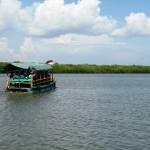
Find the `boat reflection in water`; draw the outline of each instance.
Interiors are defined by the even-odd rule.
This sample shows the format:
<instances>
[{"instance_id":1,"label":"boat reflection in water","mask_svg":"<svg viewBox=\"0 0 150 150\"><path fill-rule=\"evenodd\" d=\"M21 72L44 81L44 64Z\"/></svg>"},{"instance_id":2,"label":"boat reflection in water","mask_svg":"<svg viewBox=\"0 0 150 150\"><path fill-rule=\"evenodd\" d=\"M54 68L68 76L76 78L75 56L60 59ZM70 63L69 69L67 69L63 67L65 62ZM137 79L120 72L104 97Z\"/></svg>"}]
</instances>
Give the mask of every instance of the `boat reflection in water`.
<instances>
[{"instance_id":1,"label":"boat reflection in water","mask_svg":"<svg viewBox=\"0 0 150 150\"><path fill-rule=\"evenodd\" d=\"M7 65L5 69L6 70L8 79L7 80L6 90L8 91L17 92L42 92L46 91L53 90L56 88L56 82L54 78L52 70L52 66L48 64L40 63L11 63Z\"/></svg>"}]
</instances>

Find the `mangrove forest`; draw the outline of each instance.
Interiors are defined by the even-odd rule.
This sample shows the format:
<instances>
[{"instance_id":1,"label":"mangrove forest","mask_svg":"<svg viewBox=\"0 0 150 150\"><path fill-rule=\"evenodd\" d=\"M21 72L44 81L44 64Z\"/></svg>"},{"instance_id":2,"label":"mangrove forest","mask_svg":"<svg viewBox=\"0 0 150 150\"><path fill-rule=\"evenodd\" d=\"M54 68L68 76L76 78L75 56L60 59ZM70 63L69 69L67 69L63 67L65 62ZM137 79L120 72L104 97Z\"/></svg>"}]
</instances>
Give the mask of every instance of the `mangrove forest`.
<instances>
[{"instance_id":1,"label":"mangrove forest","mask_svg":"<svg viewBox=\"0 0 150 150\"><path fill-rule=\"evenodd\" d=\"M138 65L98 65L92 64L94 65L90 64L61 64L55 63L53 66L53 72L56 73L150 73L150 66ZM7 66L8 62L0 62L0 71L1 73L5 73L5 67Z\"/></svg>"}]
</instances>

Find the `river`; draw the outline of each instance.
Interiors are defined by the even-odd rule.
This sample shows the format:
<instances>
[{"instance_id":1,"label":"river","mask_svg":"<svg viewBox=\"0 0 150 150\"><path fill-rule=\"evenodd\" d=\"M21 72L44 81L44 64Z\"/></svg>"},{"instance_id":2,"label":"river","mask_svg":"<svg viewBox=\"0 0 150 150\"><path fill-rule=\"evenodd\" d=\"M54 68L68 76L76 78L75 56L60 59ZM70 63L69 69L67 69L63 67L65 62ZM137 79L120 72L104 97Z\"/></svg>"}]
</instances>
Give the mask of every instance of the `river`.
<instances>
[{"instance_id":1,"label":"river","mask_svg":"<svg viewBox=\"0 0 150 150\"><path fill-rule=\"evenodd\" d=\"M5 88L5 75L0 75L0 149L3 150L149 150L150 148L150 74L56 74L57 85L57 89L53 92L33 94L17 93L8 93L4 92Z\"/></svg>"}]
</instances>

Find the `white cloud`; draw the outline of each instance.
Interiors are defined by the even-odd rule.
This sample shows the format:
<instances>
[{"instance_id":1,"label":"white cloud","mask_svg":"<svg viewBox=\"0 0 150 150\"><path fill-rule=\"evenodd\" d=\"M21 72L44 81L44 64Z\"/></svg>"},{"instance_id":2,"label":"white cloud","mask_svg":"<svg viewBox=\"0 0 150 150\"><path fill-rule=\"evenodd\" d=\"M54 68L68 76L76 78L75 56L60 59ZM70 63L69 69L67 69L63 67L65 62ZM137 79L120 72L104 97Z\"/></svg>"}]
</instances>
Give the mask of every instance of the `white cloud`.
<instances>
[{"instance_id":1,"label":"white cloud","mask_svg":"<svg viewBox=\"0 0 150 150\"><path fill-rule=\"evenodd\" d=\"M96 36L86 36L73 34L70 34L66 35L62 35L56 38L42 38L36 39L36 40L30 37L25 38L23 43L18 50L19 51L15 51L9 47L7 38L1 38L0 41L0 60L7 61L12 61L16 60L25 61L37 61L44 62L49 59L53 59L57 62L62 63L99 63L104 64L113 63L129 63L134 64L134 63L143 61L142 63L147 62L145 61L149 62L148 57L141 59L145 56L148 56L148 52L143 53L143 49L139 48L139 45L126 45L123 43L119 43L106 35ZM84 41L88 40L88 42Z\"/></svg>"},{"instance_id":2,"label":"white cloud","mask_svg":"<svg viewBox=\"0 0 150 150\"><path fill-rule=\"evenodd\" d=\"M52 38L40 38L35 40L30 37L26 38L25 39L23 44L18 52L15 56L16 59L19 60L25 60L23 61L31 60L35 61L37 60L41 61L42 60L44 61L51 58L59 59L65 55L65 58L69 57L75 54L76 55L88 54L90 52L91 54L91 49L97 48L98 47L107 46L115 43L113 40L113 39L106 35L96 36L92 36L73 34L65 34L67 35L62 35L58 37Z\"/></svg>"},{"instance_id":3,"label":"white cloud","mask_svg":"<svg viewBox=\"0 0 150 150\"><path fill-rule=\"evenodd\" d=\"M103 16L101 14L100 4L100 0L80 0L76 3L65 4L63 0L45 0L41 3L35 3L27 7L23 7L21 1L17 0L0 0L0 32L8 28L14 28L18 30L23 30L27 34L35 36L52 37L71 33L74 34L91 35L95 36L106 34L108 35L119 36L146 35L150 35L150 17L143 13L131 13L129 16L125 17L126 24L122 25L122 27L119 27L117 21L111 17Z\"/></svg>"},{"instance_id":4,"label":"white cloud","mask_svg":"<svg viewBox=\"0 0 150 150\"><path fill-rule=\"evenodd\" d=\"M33 39L29 37L28 37L24 39L23 46L22 44L16 56L16 59L22 61L30 61L28 60L37 61L46 60L47 56L51 54L50 53L49 49L50 45L48 45L45 43L44 43L42 39L40 39L36 42L37 41L33 41Z\"/></svg>"},{"instance_id":5,"label":"white cloud","mask_svg":"<svg viewBox=\"0 0 150 150\"><path fill-rule=\"evenodd\" d=\"M90 34L99 34L112 31L115 26L116 26L116 22L112 19L105 16L100 16L100 6L99 8L100 1L98 0L86 0L78 1L78 3L77 4L73 3L69 4L64 4L64 0L45 0L44 2L37 7L35 11L34 16L33 22L29 28L29 32L33 35L46 36L44 35L51 36L57 36L63 34L69 33Z\"/></svg>"},{"instance_id":6,"label":"white cloud","mask_svg":"<svg viewBox=\"0 0 150 150\"><path fill-rule=\"evenodd\" d=\"M3 32L3 30L7 30L9 28L17 30L23 30L27 32L27 29L30 25L33 20L33 14L35 9L37 5L37 3L35 3L31 6L27 7L24 8L20 0L0 0L0 31Z\"/></svg>"},{"instance_id":7,"label":"white cloud","mask_svg":"<svg viewBox=\"0 0 150 150\"><path fill-rule=\"evenodd\" d=\"M70 59L76 55L76 59L79 57L86 55L92 55L92 51L97 56L99 49L104 50L120 48L120 47L126 49L124 43L120 39L120 37L132 36L139 35L139 36L143 35L150 36L150 17L143 13L132 13L128 16L124 18L126 23L119 27L116 20L110 17L104 16L101 15L100 2L99 0L80 0L76 3L64 4L64 0L45 0L41 3L37 3L27 7L23 7L21 1L17 0L0 0L0 33L9 28L15 29L14 34L16 30L22 30L28 37L23 37L25 39L22 45L15 51L9 47L8 40L5 38L0 38L0 52L1 54L0 59L3 60L41 60L45 61L46 59L53 58L58 59L56 60ZM34 38L39 37L41 38Z\"/></svg>"},{"instance_id":8,"label":"white cloud","mask_svg":"<svg viewBox=\"0 0 150 150\"><path fill-rule=\"evenodd\" d=\"M131 13L129 16L125 17L126 25L125 25L121 28L119 28L113 31L112 35L119 36L130 36L139 35L142 36L140 35L144 36L142 35L148 36L146 35L150 36L150 17L147 16L143 13Z\"/></svg>"},{"instance_id":9,"label":"white cloud","mask_svg":"<svg viewBox=\"0 0 150 150\"><path fill-rule=\"evenodd\" d=\"M73 34L69 34L61 35L57 37L49 38L38 38L36 39L32 37L26 37L24 40L22 45L16 50L10 48L8 44L8 40L5 38L0 39L0 51L1 55L0 59L2 60L9 61L17 60L24 61L42 61L44 62L49 59L53 59L59 62L70 62L71 64L71 57L72 59L73 57L74 61L79 59L82 60L80 57L86 56L88 55L90 56L92 52L97 53L99 53L101 50L110 47L119 46L123 43L119 43L109 36L105 34L96 36L94 35L87 35ZM95 49L97 49L97 52L95 52Z\"/></svg>"},{"instance_id":10,"label":"white cloud","mask_svg":"<svg viewBox=\"0 0 150 150\"><path fill-rule=\"evenodd\" d=\"M58 36L62 34L72 33L96 35L107 33L112 31L116 26L116 21L106 16L101 16L100 13L100 1L98 0L79 0L78 3L65 4L63 0L46 0L42 2L44 3L37 3L27 7L23 7L20 0L1 0L0 3L0 30L11 28L21 29L25 31L27 33L31 35L38 36L47 36L51 37L54 36Z\"/></svg>"},{"instance_id":11,"label":"white cloud","mask_svg":"<svg viewBox=\"0 0 150 150\"><path fill-rule=\"evenodd\" d=\"M126 24L121 27L118 27L117 21L110 17L102 16L100 12L100 0L79 0L78 3L65 4L63 0L46 0L41 3L35 3L27 7L23 7L21 1L17 0L0 0L0 31L9 28L23 29L26 34L37 36L45 36L50 37L62 35L71 33L74 34L93 35L97 35L110 34L114 36L119 36L142 35L150 35L150 17L146 16L146 14L142 13L131 13L129 16L125 17Z\"/></svg>"},{"instance_id":12,"label":"white cloud","mask_svg":"<svg viewBox=\"0 0 150 150\"><path fill-rule=\"evenodd\" d=\"M107 35L103 34L104 35L100 35L94 36L96 35L92 36L94 35L88 36L88 35L72 34L67 34L63 35L60 35L59 37L48 39L46 40L53 44L55 43L56 44L71 45L76 45L80 46L85 45L100 45L109 44L113 42L113 39Z\"/></svg>"},{"instance_id":13,"label":"white cloud","mask_svg":"<svg viewBox=\"0 0 150 150\"><path fill-rule=\"evenodd\" d=\"M11 59L12 61L13 57L12 54L13 56L13 50L9 48L8 42L7 38L3 37L4 38L0 38L0 60L3 61L9 61Z\"/></svg>"},{"instance_id":14,"label":"white cloud","mask_svg":"<svg viewBox=\"0 0 150 150\"><path fill-rule=\"evenodd\" d=\"M8 27L12 27L14 24L15 21L16 23L16 17L15 17L18 12L19 9L21 4L19 1L13 0L1 0L0 3L0 30L2 30Z\"/></svg>"}]
</instances>

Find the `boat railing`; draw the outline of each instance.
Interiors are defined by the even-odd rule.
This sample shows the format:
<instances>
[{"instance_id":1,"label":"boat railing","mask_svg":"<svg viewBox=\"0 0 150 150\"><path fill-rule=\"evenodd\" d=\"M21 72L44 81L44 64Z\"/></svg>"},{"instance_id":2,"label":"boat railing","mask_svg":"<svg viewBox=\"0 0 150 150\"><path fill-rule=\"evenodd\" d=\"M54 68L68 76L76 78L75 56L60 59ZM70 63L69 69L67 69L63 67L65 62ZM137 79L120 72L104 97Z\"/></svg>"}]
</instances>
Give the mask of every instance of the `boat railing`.
<instances>
[{"instance_id":1,"label":"boat railing","mask_svg":"<svg viewBox=\"0 0 150 150\"><path fill-rule=\"evenodd\" d=\"M49 83L54 81L56 79L49 77L45 77L47 78L38 79L34 79L33 82L33 86L36 85L44 84Z\"/></svg>"}]
</instances>

